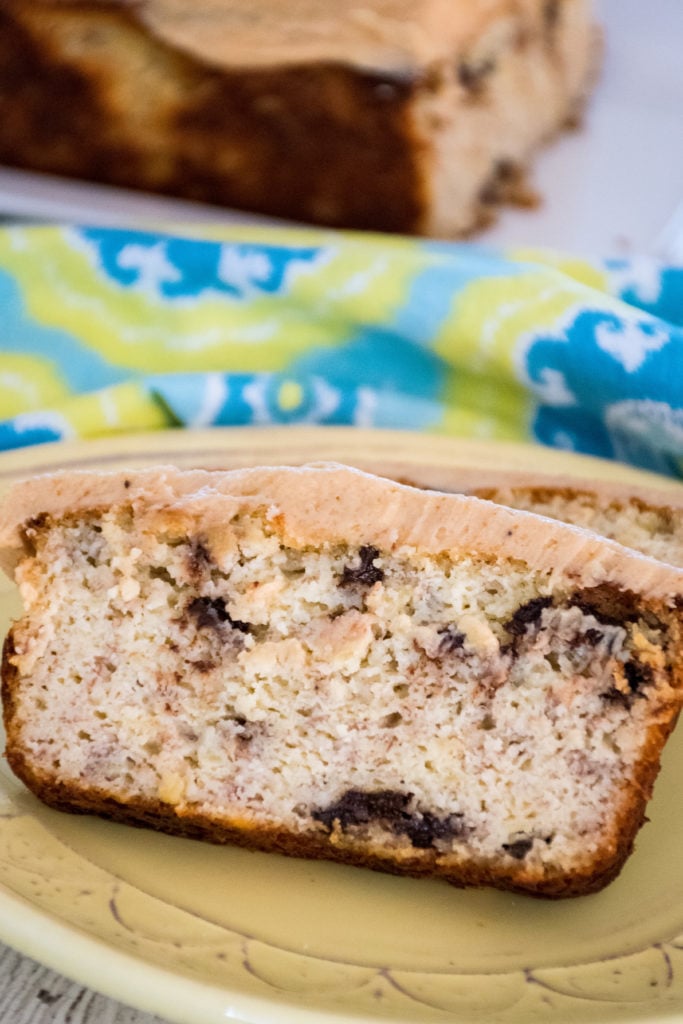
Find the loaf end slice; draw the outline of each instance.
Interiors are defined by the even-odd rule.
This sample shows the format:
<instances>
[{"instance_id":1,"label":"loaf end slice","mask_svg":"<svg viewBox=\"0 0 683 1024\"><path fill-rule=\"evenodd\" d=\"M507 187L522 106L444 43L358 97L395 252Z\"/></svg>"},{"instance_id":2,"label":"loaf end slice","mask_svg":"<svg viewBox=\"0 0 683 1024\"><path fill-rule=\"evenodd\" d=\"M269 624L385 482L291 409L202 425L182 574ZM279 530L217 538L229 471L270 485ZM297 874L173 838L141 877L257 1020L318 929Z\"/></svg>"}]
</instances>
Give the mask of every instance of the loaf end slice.
<instances>
[{"instance_id":1,"label":"loaf end slice","mask_svg":"<svg viewBox=\"0 0 683 1024\"><path fill-rule=\"evenodd\" d=\"M0 511L0 556L20 586L26 611L5 641L2 674L8 761L16 774L44 801L63 810L92 813L177 834L309 857L323 857L408 875L442 877L457 885L488 885L552 898L596 891L616 876L633 846L657 772L662 749L681 704L681 572L579 529L468 497L420 491L340 466L205 473L164 468L128 474L65 474L19 484Z\"/></svg>"},{"instance_id":2,"label":"loaf end slice","mask_svg":"<svg viewBox=\"0 0 683 1024\"><path fill-rule=\"evenodd\" d=\"M257 212L271 216L332 226L447 236L462 235L493 219L498 204L507 200L530 206L535 200L524 176L539 146L575 120L592 86L600 50L592 0L528 0L513 5L502 0L368 0L358 9L319 0L282 4L270 0L170 3L165 0L80 0L4 0L0 7L0 162L9 165L97 181Z\"/></svg>"}]
</instances>

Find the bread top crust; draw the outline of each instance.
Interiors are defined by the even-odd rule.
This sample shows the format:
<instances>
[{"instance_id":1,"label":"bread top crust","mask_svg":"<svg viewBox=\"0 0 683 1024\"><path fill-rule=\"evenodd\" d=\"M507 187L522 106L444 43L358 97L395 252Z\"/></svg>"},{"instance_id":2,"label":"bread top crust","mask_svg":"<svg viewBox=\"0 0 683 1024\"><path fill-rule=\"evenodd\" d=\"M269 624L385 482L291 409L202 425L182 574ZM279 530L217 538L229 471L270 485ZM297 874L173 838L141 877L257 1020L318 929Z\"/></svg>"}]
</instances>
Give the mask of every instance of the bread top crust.
<instances>
[{"instance_id":1,"label":"bread top crust","mask_svg":"<svg viewBox=\"0 0 683 1024\"><path fill-rule=\"evenodd\" d=\"M478 498L420 490L335 464L318 464L300 467L263 467L222 472L184 471L169 467L118 473L74 472L41 476L17 484L0 507L0 564L10 575L24 552L23 525L40 514L55 517L128 504L141 514L162 516L169 522L201 523L201 529L217 529L238 513L265 512L286 543L296 547L341 543L374 546L388 552L407 546L429 555L443 554L509 558L585 587L606 583L670 604L683 597L683 572L582 529L529 513L512 510Z\"/></svg>"},{"instance_id":2,"label":"bread top crust","mask_svg":"<svg viewBox=\"0 0 683 1024\"><path fill-rule=\"evenodd\" d=\"M150 32L165 43L221 68L260 68L333 62L369 69L405 74L467 49L473 40L490 29L498 21L513 24L543 19L543 0L369 0L352 4L334 4L324 0L203 0L106 0L88 0L92 8L120 7L142 22ZM83 0L38 0L45 7L83 6Z\"/></svg>"},{"instance_id":3,"label":"bread top crust","mask_svg":"<svg viewBox=\"0 0 683 1024\"><path fill-rule=\"evenodd\" d=\"M633 484L614 480L601 480L582 477L510 470L483 469L472 467L442 467L427 471L431 487L467 494L494 491L504 494L542 492L555 492L565 498L573 498L584 496L594 497L600 501L627 504L633 501L654 510L672 509L676 510L683 509L683 487L679 482L672 480L660 487ZM410 479L412 467L408 463L392 465L392 471L406 480ZM424 474L419 470L412 475L422 480Z\"/></svg>"}]
</instances>

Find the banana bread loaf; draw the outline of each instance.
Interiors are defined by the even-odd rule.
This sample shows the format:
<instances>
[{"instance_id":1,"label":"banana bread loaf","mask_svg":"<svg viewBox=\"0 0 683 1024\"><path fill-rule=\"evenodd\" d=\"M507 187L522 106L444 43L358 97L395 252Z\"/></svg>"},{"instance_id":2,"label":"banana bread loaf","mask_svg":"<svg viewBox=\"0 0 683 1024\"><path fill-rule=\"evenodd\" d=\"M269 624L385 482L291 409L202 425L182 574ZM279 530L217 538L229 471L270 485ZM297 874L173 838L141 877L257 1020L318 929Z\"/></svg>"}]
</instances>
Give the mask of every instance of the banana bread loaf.
<instances>
[{"instance_id":1,"label":"banana bread loaf","mask_svg":"<svg viewBox=\"0 0 683 1024\"><path fill-rule=\"evenodd\" d=\"M4 0L0 7L0 162L327 225L452 236L468 231L487 218L500 199L531 201L523 174L537 146L575 119L592 81L599 50L590 0L370 0L349 6L324 0L137 0Z\"/></svg>"},{"instance_id":2,"label":"banana bread loaf","mask_svg":"<svg viewBox=\"0 0 683 1024\"><path fill-rule=\"evenodd\" d=\"M0 556L21 589L26 612L5 642L2 673L8 761L16 774L48 804L186 835L311 857L325 857L400 873L442 877L458 885L489 885L549 897L596 891L616 875L633 846L659 766L660 751L680 709L683 573L583 530L465 496L422 491L339 466L211 472L162 469L121 474L70 474L39 478L17 486L0 511Z\"/></svg>"}]
</instances>

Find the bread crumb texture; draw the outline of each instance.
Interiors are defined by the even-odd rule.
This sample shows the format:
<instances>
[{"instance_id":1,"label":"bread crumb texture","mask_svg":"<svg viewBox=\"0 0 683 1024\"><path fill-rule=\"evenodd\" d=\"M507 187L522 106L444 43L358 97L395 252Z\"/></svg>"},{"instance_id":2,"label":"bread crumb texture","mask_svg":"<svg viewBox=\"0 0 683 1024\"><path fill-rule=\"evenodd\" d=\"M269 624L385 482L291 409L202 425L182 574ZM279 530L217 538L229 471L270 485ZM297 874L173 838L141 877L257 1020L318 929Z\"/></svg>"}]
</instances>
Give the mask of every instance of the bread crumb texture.
<instances>
[{"instance_id":1,"label":"bread crumb texture","mask_svg":"<svg viewBox=\"0 0 683 1024\"><path fill-rule=\"evenodd\" d=\"M291 547L268 512L242 512L206 533L199 523L121 508L39 520L24 529L28 551L16 571L27 614L14 627L5 650L5 709L10 763L32 788L58 805L92 809L145 822L152 807L156 826L182 832L182 821L206 824L202 835L415 873L440 874L457 884L482 883L552 895L589 891L614 875L631 848L657 768L659 750L679 708L675 671L679 612L606 584L587 588L508 559L424 554L409 546L386 552L364 543Z\"/></svg>"}]
</instances>

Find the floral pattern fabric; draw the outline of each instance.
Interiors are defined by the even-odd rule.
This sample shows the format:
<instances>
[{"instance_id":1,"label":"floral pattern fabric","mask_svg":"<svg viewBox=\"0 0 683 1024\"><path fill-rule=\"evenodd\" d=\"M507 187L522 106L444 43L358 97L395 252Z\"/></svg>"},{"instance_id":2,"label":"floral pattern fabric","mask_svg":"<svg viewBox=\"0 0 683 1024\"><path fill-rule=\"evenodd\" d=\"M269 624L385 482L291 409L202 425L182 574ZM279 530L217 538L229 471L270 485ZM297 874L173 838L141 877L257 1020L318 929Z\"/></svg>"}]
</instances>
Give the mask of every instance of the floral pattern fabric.
<instances>
[{"instance_id":1,"label":"floral pattern fabric","mask_svg":"<svg viewBox=\"0 0 683 1024\"><path fill-rule=\"evenodd\" d=\"M447 243L349 233L249 227L166 231L40 226L0 228L0 449L48 441L176 426L326 424L409 429L475 437L526 440L618 459L675 476L683 476L683 269L644 260L592 260L533 250L497 252L469 243Z\"/></svg>"}]
</instances>

